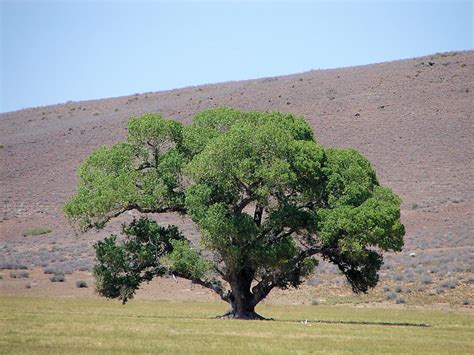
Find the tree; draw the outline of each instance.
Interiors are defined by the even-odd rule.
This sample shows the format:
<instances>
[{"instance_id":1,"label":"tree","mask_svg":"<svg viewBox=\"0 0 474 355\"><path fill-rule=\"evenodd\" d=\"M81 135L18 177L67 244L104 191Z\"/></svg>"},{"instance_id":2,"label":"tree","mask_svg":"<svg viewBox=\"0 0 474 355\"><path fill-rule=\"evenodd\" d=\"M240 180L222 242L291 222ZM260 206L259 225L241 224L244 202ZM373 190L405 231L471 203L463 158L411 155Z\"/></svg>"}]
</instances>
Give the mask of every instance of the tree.
<instances>
[{"instance_id":1,"label":"tree","mask_svg":"<svg viewBox=\"0 0 474 355\"><path fill-rule=\"evenodd\" d=\"M146 213L176 212L189 215L199 228L201 235L200 244L193 244L174 226L162 227L149 218L141 218L123 226L124 239L113 235L95 244L98 262L94 270L100 295L128 302L142 283L158 275L171 274L189 279L214 291L231 306L227 317L260 319L254 308L274 288L298 287L319 263L315 256L335 264L346 277L354 292L365 292L376 285L382 261L381 251L400 251L403 245L404 226L400 222L400 200L389 188L381 186L369 161L353 149L324 148L316 143L311 129L302 117L275 112L242 112L236 109L222 107L201 112L186 126L155 114L148 114L128 120L128 141L94 151L80 166L78 192L65 204L65 215L83 231L93 227L100 228L112 218L130 210Z\"/></svg>"}]
</instances>

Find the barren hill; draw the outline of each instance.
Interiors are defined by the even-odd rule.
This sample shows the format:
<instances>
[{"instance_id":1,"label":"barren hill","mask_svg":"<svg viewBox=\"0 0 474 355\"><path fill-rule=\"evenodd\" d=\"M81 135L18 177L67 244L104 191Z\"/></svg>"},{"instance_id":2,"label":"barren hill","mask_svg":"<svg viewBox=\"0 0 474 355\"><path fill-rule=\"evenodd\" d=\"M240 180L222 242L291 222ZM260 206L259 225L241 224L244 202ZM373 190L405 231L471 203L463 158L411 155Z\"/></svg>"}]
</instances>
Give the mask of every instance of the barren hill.
<instances>
[{"instance_id":1,"label":"barren hill","mask_svg":"<svg viewBox=\"0 0 474 355\"><path fill-rule=\"evenodd\" d=\"M75 236L62 215L62 205L75 191L77 166L93 149L124 139L127 118L152 111L189 123L194 114L206 108L223 105L248 110L285 111L304 116L314 130L317 140L325 146L352 147L361 151L373 163L381 183L391 187L404 200L402 215L407 230L405 252L387 258L386 277L396 277L396 273L420 275L428 270L441 275L445 272L464 272L472 270L474 255L474 51L440 54L419 58L332 70L316 70L294 75L200 86L162 92L137 94L131 96L47 106L0 114L0 184L2 213L1 217L0 268L23 264L29 267L63 265L77 269L90 267L92 256L91 242L118 228L118 223L113 224L104 231ZM166 223L178 223L189 233L196 234L195 227L175 215L167 215L161 220ZM40 226L52 228L52 233L43 236L23 237L27 229ZM411 252L417 252L417 258L408 257ZM400 264L406 265L403 270L395 267Z\"/></svg>"}]
</instances>

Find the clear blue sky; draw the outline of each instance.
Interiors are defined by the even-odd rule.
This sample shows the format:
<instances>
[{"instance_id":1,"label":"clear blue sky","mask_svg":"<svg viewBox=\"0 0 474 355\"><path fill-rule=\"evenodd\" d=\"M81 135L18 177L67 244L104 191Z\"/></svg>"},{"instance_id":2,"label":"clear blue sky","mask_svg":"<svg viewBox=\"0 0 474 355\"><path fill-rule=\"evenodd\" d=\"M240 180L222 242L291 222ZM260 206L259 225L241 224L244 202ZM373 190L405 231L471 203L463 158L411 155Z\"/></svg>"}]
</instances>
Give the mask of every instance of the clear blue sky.
<instances>
[{"instance_id":1,"label":"clear blue sky","mask_svg":"<svg viewBox=\"0 0 474 355\"><path fill-rule=\"evenodd\" d=\"M473 1L326 1L207 1L43 1L1 0L0 112L64 102L118 96L151 91L157 91L200 84L281 75L321 68L343 67L412 57L454 50L473 49Z\"/></svg>"}]
</instances>

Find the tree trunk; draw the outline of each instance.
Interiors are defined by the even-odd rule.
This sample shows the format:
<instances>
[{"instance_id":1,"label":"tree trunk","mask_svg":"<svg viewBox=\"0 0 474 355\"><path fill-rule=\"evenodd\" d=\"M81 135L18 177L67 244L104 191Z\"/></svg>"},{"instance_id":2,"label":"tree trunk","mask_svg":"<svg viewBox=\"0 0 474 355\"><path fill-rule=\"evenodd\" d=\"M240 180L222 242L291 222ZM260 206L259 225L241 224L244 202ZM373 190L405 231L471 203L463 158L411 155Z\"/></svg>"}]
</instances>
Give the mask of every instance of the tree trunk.
<instances>
[{"instance_id":1,"label":"tree trunk","mask_svg":"<svg viewBox=\"0 0 474 355\"><path fill-rule=\"evenodd\" d=\"M231 293L229 297L230 310L225 315L224 313L223 318L248 319L260 320L265 318L255 312L255 307L257 303L254 296L251 292L251 285L253 278L253 271L249 270L242 270L229 282L231 287Z\"/></svg>"}]
</instances>

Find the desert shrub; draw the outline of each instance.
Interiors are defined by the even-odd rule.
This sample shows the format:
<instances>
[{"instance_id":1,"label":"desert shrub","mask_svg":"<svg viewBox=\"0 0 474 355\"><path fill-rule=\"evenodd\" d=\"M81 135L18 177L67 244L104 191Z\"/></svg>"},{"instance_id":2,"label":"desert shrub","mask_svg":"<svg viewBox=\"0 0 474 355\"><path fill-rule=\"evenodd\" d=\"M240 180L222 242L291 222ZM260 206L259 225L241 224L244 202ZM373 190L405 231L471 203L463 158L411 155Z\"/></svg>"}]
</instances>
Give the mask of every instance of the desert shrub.
<instances>
[{"instance_id":1,"label":"desert shrub","mask_svg":"<svg viewBox=\"0 0 474 355\"><path fill-rule=\"evenodd\" d=\"M25 288L29 289L33 288L32 287L31 283L27 283L25 287Z\"/></svg>"},{"instance_id":2,"label":"desert shrub","mask_svg":"<svg viewBox=\"0 0 474 355\"><path fill-rule=\"evenodd\" d=\"M404 290L403 289L400 285L397 285L394 289L394 290L396 293L400 293Z\"/></svg>"},{"instance_id":3,"label":"desert shrub","mask_svg":"<svg viewBox=\"0 0 474 355\"><path fill-rule=\"evenodd\" d=\"M422 283L427 285L432 283L433 279L432 281L432 277L428 276L424 276L421 281Z\"/></svg>"},{"instance_id":4,"label":"desert shrub","mask_svg":"<svg viewBox=\"0 0 474 355\"><path fill-rule=\"evenodd\" d=\"M395 279L393 280L399 281L403 281L405 277L404 276L404 275L396 273L397 274L394 274L393 278Z\"/></svg>"},{"instance_id":5,"label":"desert shrub","mask_svg":"<svg viewBox=\"0 0 474 355\"><path fill-rule=\"evenodd\" d=\"M64 275L69 273L67 272L60 267L47 267L43 269L43 273L46 274L60 274Z\"/></svg>"},{"instance_id":6,"label":"desert shrub","mask_svg":"<svg viewBox=\"0 0 474 355\"><path fill-rule=\"evenodd\" d=\"M4 279L3 278L2 274L1 276L0 274L0 280Z\"/></svg>"},{"instance_id":7,"label":"desert shrub","mask_svg":"<svg viewBox=\"0 0 474 355\"><path fill-rule=\"evenodd\" d=\"M470 282L470 284L474 283L474 276L469 276L467 280L469 284Z\"/></svg>"},{"instance_id":8,"label":"desert shrub","mask_svg":"<svg viewBox=\"0 0 474 355\"><path fill-rule=\"evenodd\" d=\"M1 262L0 265L0 269L12 269L21 270L28 269L28 267L26 265L15 262Z\"/></svg>"},{"instance_id":9,"label":"desert shrub","mask_svg":"<svg viewBox=\"0 0 474 355\"><path fill-rule=\"evenodd\" d=\"M320 302L318 300L314 299L311 300L311 305L315 306L320 304Z\"/></svg>"},{"instance_id":10,"label":"desert shrub","mask_svg":"<svg viewBox=\"0 0 474 355\"><path fill-rule=\"evenodd\" d=\"M47 267L43 269L43 273L46 274L54 274L56 271L56 269L49 267Z\"/></svg>"},{"instance_id":11,"label":"desert shrub","mask_svg":"<svg viewBox=\"0 0 474 355\"><path fill-rule=\"evenodd\" d=\"M395 301L396 301L396 304L402 304L406 303L405 299L401 297L397 297Z\"/></svg>"},{"instance_id":12,"label":"desert shrub","mask_svg":"<svg viewBox=\"0 0 474 355\"><path fill-rule=\"evenodd\" d=\"M65 282L66 279L64 274L54 274L50 276L50 281L55 282Z\"/></svg>"},{"instance_id":13,"label":"desert shrub","mask_svg":"<svg viewBox=\"0 0 474 355\"><path fill-rule=\"evenodd\" d=\"M384 260L384 262L381 267L382 270L388 270L392 268L394 263L389 260Z\"/></svg>"},{"instance_id":14,"label":"desert shrub","mask_svg":"<svg viewBox=\"0 0 474 355\"><path fill-rule=\"evenodd\" d=\"M313 277L314 278L310 278L307 282L308 285L315 286L319 285L320 283L318 279Z\"/></svg>"},{"instance_id":15,"label":"desert shrub","mask_svg":"<svg viewBox=\"0 0 474 355\"><path fill-rule=\"evenodd\" d=\"M397 294L393 291L392 291L388 293L387 294L385 298L387 300L393 300L397 298Z\"/></svg>"},{"instance_id":16,"label":"desert shrub","mask_svg":"<svg viewBox=\"0 0 474 355\"><path fill-rule=\"evenodd\" d=\"M52 229L48 227L37 227L29 229L23 233L23 236L33 236L45 234L52 232Z\"/></svg>"},{"instance_id":17,"label":"desert shrub","mask_svg":"<svg viewBox=\"0 0 474 355\"><path fill-rule=\"evenodd\" d=\"M11 279L12 278L27 278L29 277L29 273L25 271L17 272L13 272L13 271L9 273Z\"/></svg>"},{"instance_id":18,"label":"desert shrub","mask_svg":"<svg viewBox=\"0 0 474 355\"><path fill-rule=\"evenodd\" d=\"M88 288L88 286L86 282L87 281L81 280L77 281L76 282L76 287L79 288Z\"/></svg>"},{"instance_id":19,"label":"desert shrub","mask_svg":"<svg viewBox=\"0 0 474 355\"><path fill-rule=\"evenodd\" d=\"M410 273L405 274L405 281L408 282L412 282L417 280L418 278L418 276L412 272L408 272Z\"/></svg>"},{"instance_id":20,"label":"desert shrub","mask_svg":"<svg viewBox=\"0 0 474 355\"><path fill-rule=\"evenodd\" d=\"M464 305L469 305L470 303L470 301L468 299L464 299L462 303Z\"/></svg>"},{"instance_id":21,"label":"desert shrub","mask_svg":"<svg viewBox=\"0 0 474 355\"><path fill-rule=\"evenodd\" d=\"M390 291L390 287L386 286L384 286L383 289L384 292L386 292Z\"/></svg>"},{"instance_id":22,"label":"desert shrub","mask_svg":"<svg viewBox=\"0 0 474 355\"><path fill-rule=\"evenodd\" d=\"M441 288L437 288L436 291L437 294L440 294L445 293L445 290Z\"/></svg>"},{"instance_id":23,"label":"desert shrub","mask_svg":"<svg viewBox=\"0 0 474 355\"><path fill-rule=\"evenodd\" d=\"M451 280L446 280L441 283L441 285L442 287L452 289L456 288L457 284L457 282L456 280L450 279Z\"/></svg>"}]
</instances>

